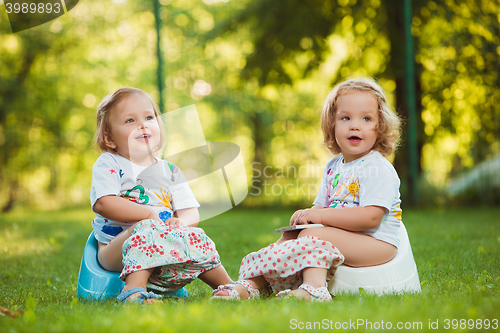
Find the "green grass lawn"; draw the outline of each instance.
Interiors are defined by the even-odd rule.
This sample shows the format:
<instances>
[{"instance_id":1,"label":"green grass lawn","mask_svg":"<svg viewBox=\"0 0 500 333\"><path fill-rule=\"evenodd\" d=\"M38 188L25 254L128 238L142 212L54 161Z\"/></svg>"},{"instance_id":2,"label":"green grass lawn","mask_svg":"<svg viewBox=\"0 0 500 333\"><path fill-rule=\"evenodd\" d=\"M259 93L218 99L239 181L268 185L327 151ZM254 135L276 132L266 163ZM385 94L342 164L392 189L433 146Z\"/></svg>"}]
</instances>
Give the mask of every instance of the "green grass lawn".
<instances>
[{"instance_id":1,"label":"green grass lawn","mask_svg":"<svg viewBox=\"0 0 500 333\"><path fill-rule=\"evenodd\" d=\"M20 209L12 213L0 216L0 306L13 310L23 310L25 315L16 317L0 316L0 332L175 332L179 331L194 332L256 332L311 331L307 328L342 330L381 330L389 325L395 330L398 324L409 331L426 331L431 323L441 331L462 331L485 326L489 318L489 331L499 331L500 310L500 208L474 208L470 209L422 210L405 210L403 219L409 234L422 286L422 293L395 296L343 295L335 297L333 302L319 304L299 301L270 299L248 302L209 302L211 289L198 280L187 287L191 297L185 301L168 300L157 306L142 307L138 305L124 306L113 301L103 303L80 301L76 298L77 277L84 245L91 230L92 213L89 209L36 212ZM262 211L255 210L233 210L200 224L216 243L224 265L232 278L236 279L241 257L268 244L278 237L273 231L276 227L286 225L293 210Z\"/></svg>"}]
</instances>

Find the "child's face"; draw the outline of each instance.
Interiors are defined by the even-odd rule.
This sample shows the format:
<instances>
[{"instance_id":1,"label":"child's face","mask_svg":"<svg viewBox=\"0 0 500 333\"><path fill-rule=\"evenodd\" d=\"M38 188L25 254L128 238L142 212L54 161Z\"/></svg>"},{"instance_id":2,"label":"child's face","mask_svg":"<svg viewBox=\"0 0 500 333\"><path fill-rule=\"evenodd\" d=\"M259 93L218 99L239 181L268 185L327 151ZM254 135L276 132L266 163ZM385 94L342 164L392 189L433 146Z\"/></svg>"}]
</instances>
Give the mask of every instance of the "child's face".
<instances>
[{"instance_id":1,"label":"child's face","mask_svg":"<svg viewBox=\"0 0 500 333\"><path fill-rule=\"evenodd\" d=\"M115 150L119 154L133 162L140 165L147 165L151 163L152 156L151 153L160 143L160 128L151 102L145 97L138 95L131 95L119 102L111 112L110 117L110 127L111 133L107 136L106 141L107 146Z\"/></svg>"},{"instance_id":2,"label":"child's face","mask_svg":"<svg viewBox=\"0 0 500 333\"><path fill-rule=\"evenodd\" d=\"M348 163L369 153L376 141L377 137L377 126L379 119L378 102L374 96L368 92L353 91L339 97L335 119L335 139L341 149L345 162Z\"/></svg>"}]
</instances>

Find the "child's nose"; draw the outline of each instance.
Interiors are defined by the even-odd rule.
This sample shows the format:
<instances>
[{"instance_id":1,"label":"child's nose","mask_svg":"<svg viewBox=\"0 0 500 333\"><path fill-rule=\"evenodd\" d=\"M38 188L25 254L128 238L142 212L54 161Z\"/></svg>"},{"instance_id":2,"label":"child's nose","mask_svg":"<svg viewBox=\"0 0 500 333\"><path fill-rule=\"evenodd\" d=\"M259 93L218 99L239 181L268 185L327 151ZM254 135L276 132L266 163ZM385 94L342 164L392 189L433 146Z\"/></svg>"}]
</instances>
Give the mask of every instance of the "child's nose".
<instances>
[{"instance_id":1,"label":"child's nose","mask_svg":"<svg viewBox=\"0 0 500 333\"><path fill-rule=\"evenodd\" d=\"M350 129L353 130L358 130L359 128L359 122L355 120L352 120L350 123Z\"/></svg>"}]
</instances>

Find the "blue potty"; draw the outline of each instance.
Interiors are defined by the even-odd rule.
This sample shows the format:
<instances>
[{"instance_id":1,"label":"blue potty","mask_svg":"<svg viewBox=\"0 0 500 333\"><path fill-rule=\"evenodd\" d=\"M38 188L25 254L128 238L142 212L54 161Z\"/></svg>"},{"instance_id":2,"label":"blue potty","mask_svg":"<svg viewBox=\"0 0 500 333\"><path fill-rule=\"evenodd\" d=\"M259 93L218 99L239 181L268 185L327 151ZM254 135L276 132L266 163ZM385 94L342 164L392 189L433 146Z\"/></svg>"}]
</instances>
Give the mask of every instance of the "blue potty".
<instances>
[{"instance_id":1,"label":"blue potty","mask_svg":"<svg viewBox=\"0 0 500 333\"><path fill-rule=\"evenodd\" d=\"M92 231L85 245L78 278L78 284L77 295L80 299L93 300L105 300L111 298L115 298L121 291L124 287L125 283L119 279L120 273L108 271L103 269L98 262L97 257L97 253L98 243L94 236L94 231ZM165 297L188 298L188 293L186 287L176 291L162 294Z\"/></svg>"}]
</instances>

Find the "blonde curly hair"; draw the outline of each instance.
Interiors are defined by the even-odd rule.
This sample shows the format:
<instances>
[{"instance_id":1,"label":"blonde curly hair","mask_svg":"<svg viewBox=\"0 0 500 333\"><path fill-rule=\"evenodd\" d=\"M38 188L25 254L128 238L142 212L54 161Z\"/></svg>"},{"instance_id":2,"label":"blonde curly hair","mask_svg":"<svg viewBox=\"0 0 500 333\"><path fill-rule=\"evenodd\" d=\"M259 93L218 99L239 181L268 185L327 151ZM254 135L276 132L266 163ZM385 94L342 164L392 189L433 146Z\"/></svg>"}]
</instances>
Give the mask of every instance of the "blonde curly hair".
<instances>
[{"instance_id":1,"label":"blonde curly hair","mask_svg":"<svg viewBox=\"0 0 500 333\"><path fill-rule=\"evenodd\" d=\"M355 91L372 93L378 103L379 119L377 126L377 139L372 149L377 151L387 157L392 154L397 147L400 136L401 121L399 117L388 104L384 90L371 78L358 78L344 81L338 84L328 95L324 103L321 115L321 126L324 136L324 143L333 154L338 154L342 152L335 138L335 119L338 101L340 97L348 93Z\"/></svg>"},{"instance_id":2,"label":"blonde curly hair","mask_svg":"<svg viewBox=\"0 0 500 333\"><path fill-rule=\"evenodd\" d=\"M153 153L158 154L163 148L165 144L165 135L164 128L159 108L150 95L141 89L130 87L122 87L110 93L105 97L103 99L98 106L96 112L97 126L94 138L94 144L97 145L101 152L116 152L107 146L105 141L106 135L109 135L111 131L110 118L110 114L119 102L130 96L140 96L145 98L151 102L154 112L154 114L159 124L160 132L160 146L153 148Z\"/></svg>"}]
</instances>

